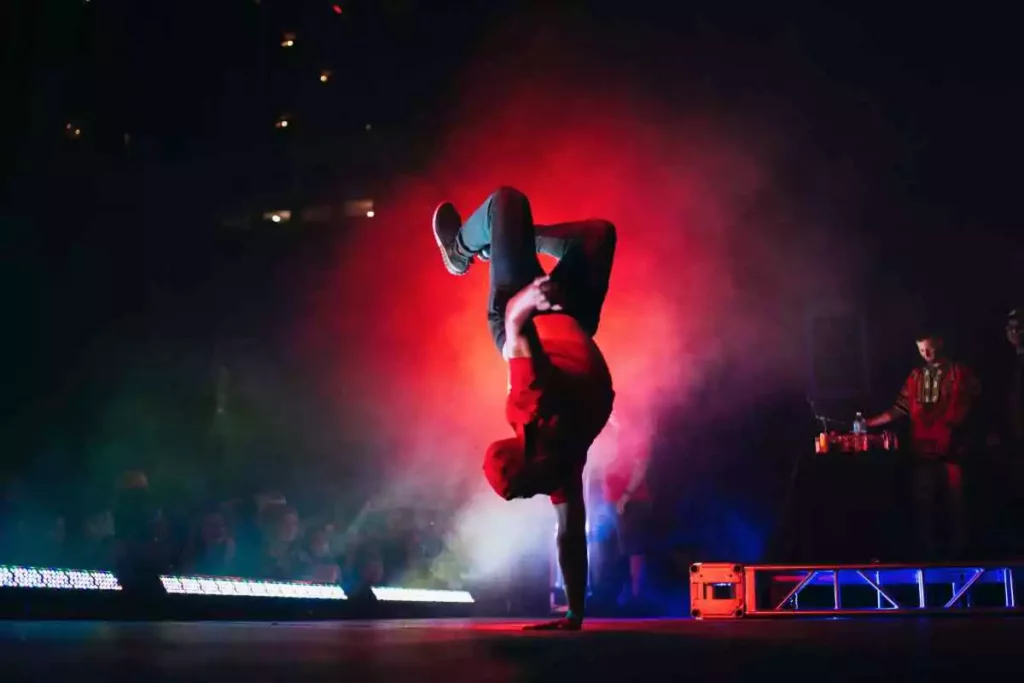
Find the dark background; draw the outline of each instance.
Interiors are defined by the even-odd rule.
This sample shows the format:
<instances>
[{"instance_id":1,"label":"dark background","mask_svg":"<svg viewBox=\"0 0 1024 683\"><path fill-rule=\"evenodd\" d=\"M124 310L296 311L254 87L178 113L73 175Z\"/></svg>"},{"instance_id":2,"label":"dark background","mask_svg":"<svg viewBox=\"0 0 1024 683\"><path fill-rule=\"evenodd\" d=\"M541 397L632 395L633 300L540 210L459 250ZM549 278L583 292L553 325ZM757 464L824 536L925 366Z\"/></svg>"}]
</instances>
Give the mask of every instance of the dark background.
<instances>
[{"instance_id":1,"label":"dark background","mask_svg":"<svg viewBox=\"0 0 1024 683\"><path fill-rule=\"evenodd\" d=\"M743 111L771 102L773 116L786 116L817 149L815 157L790 159L793 193L823 165L856 178L862 191L854 230L833 245L836 258L854 249L867 255L858 272L859 300L846 318L863 327L865 344L829 342L827 332L808 336L809 366L838 385L835 411L886 407L914 360L913 335L925 323L945 330L955 354L987 372L1000 366L1004 314L1021 301L1022 250L1018 187L1023 113L1017 29L1011 11L973 5L832 9L800 5L607 3L434 2L410 0L344 2L292 1L27 0L4 3L1 19L5 92L0 110L3 194L0 198L0 285L4 324L0 342L0 437L7 474L74 472L102 457L118 468L139 455L98 454L97 409L112 395L114 370L127 360L146 356L149 372L133 379L179 397L176 417L147 466L164 458L208 464L217 454L209 436L220 353L250 343L267 363L294 363L295 374L316 374L275 345L277 331L287 326L302 287L302 272L323 257L338 230L274 231L259 216L282 205L313 205L371 196L386 204L390 179L417 170L431 154L459 70L495 26L516 21L524 32L557 15L568 50L576 39L601 48L592 69L621 72L668 97L696 89ZM792 393L703 431L725 451L779 444L780 454L763 462L781 480L794 451L810 443L804 396ZM820 90L823 81L861 102L856 111L837 111ZM758 492L760 473L748 470L738 491L774 501L777 492ZM700 81L680 84L674 75L679 61L702 64ZM285 30L299 36L295 48L280 49ZM293 125L284 132L273 123L286 114ZM322 69L331 69L330 88L316 78Z\"/></svg>"}]
</instances>

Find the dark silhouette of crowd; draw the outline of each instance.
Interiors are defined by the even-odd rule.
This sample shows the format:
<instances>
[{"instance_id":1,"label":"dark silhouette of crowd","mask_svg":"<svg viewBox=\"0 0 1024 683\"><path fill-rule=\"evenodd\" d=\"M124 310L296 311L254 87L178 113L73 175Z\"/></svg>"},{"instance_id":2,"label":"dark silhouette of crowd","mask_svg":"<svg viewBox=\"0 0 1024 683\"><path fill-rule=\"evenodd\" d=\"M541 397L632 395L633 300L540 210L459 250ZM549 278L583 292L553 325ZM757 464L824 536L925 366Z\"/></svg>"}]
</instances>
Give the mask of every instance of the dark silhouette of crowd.
<instances>
[{"instance_id":1,"label":"dark silhouette of crowd","mask_svg":"<svg viewBox=\"0 0 1024 683\"><path fill-rule=\"evenodd\" d=\"M371 586L392 585L428 588L456 588L461 574L445 543L445 516L437 511L408 508L362 511L355 520L340 521L329 515L302 516L280 492L265 492L185 510L152 494L147 475L141 471L123 472L111 499L76 505L76 510L57 511L61 506L39 506L37 497L16 482L6 484L0 504L0 564L42 567L113 570L124 584L144 585L163 574L226 576L265 580L300 581L342 585L349 594L358 594Z\"/></svg>"}]
</instances>

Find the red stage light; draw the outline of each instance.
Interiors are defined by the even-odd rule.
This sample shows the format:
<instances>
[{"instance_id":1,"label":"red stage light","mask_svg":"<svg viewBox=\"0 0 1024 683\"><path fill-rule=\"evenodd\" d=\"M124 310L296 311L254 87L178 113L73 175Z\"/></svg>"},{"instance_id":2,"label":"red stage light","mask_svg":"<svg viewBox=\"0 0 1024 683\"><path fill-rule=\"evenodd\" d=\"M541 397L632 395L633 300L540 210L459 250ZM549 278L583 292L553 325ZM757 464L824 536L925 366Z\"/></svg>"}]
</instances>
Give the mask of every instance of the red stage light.
<instances>
[{"instance_id":1,"label":"red stage light","mask_svg":"<svg viewBox=\"0 0 1024 683\"><path fill-rule=\"evenodd\" d=\"M333 10L335 14L340 15L343 13L342 7L338 4L334 4L333 6L332 4L332 10Z\"/></svg>"}]
</instances>

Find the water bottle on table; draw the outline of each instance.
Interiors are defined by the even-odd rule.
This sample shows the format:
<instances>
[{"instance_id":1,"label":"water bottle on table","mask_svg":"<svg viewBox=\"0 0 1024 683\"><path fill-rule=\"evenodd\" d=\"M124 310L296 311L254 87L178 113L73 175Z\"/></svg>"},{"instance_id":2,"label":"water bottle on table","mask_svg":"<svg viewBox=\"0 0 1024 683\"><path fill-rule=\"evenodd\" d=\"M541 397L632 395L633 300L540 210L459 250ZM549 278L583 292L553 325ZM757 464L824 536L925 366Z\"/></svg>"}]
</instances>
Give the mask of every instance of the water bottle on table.
<instances>
[{"instance_id":1,"label":"water bottle on table","mask_svg":"<svg viewBox=\"0 0 1024 683\"><path fill-rule=\"evenodd\" d=\"M856 436L855 441L855 450L863 452L868 450L867 427L866 420L861 412L856 412L855 419L853 425L853 434Z\"/></svg>"}]
</instances>

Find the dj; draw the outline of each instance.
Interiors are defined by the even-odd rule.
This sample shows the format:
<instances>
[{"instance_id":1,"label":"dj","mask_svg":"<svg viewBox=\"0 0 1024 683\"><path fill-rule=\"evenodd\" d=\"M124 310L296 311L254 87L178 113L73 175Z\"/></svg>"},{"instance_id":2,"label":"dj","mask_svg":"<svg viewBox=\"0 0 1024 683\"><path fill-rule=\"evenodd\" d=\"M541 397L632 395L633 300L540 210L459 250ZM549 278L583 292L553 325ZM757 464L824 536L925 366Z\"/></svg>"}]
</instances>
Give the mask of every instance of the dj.
<instances>
[{"instance_id":1,"label":"dj","mask_svg":"<svg viewBox=\"0 0 1024 683\"><path fill-rule=\"evenodd\" d=\"M910 373L894 406L888 410L867 420L867 427L882 426L904 416L910 419L910 449L915 458L913 473L913 491L916 533L923 552L931 559L939 553L957 555L963 553L966 542L966 518L963 499L961 459L966 451L965 426L979 393L979 385L973 373L965 366L950 360L943 352L943 340L938 334L928 333L917 337L917 347L924 364ZM941 548L937 538L943 507L947 513L946 541Z\"/></svg>"}]
</instances>

